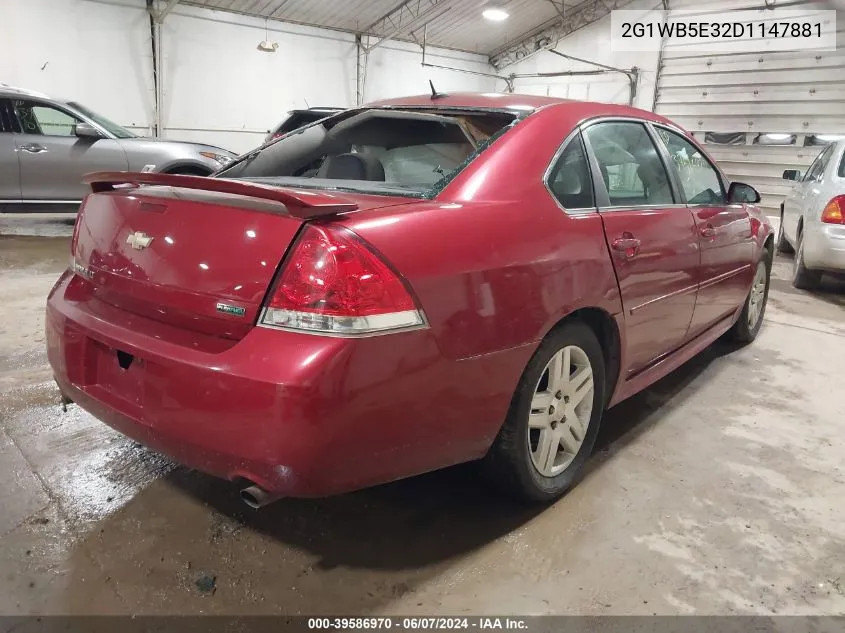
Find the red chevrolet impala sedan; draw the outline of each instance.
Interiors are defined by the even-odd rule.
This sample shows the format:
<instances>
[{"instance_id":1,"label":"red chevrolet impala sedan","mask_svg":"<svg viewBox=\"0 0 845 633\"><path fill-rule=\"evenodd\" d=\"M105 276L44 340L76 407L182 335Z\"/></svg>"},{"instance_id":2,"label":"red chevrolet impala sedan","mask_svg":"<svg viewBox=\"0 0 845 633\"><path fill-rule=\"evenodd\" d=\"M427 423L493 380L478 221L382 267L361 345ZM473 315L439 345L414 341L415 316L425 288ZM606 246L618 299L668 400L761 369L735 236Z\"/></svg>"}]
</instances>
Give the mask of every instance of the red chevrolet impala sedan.
<instances>
[{"instance_id":1,"label":"red chevrolet impala sedan","mask_svg":"<svg viewBox=\"0 0 845 633\"><path fill-rule=\"evenodd\" d=\"M235 161L214 178L103 172L86 177L92 191L81 205L72 240L72 263L48 296L46 324L49 358L62 394L117 430L192 467L242 484L244 500L255 508L282 496L320 496L348 491L482 458L495 482L525 499L548 502L575 482L595 442L603 411L660 379L725 333L744 343L755 339L764 317L773 250L771 226L755 205L760 197L751 186L730 182L690 135L658 115L622 106L513 95L452 94L406 98L349 110L280 138Z\"/></svg>"}]
</instances>

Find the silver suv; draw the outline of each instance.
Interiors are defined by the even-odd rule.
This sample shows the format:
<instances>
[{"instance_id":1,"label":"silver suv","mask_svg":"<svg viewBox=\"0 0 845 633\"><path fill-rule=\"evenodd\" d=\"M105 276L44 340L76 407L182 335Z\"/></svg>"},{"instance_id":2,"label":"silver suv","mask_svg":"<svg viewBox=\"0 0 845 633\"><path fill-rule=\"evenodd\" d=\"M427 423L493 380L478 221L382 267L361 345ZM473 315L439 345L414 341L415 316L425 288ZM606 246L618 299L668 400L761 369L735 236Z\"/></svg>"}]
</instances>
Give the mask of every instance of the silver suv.
<instances>
[{"instance_id":1,"label":"silver suv","mask_svg":"<svg viewBox=\"0 0 845 633\"><path fill-rule=\"evenodd\" d=\"M140 137L75 102L54 99L41 94L0 83L0 211L54 210L59 211L74 210L88 190L80 181L84 173L99 171L143 171L207 176L230 162L237 155L226 150L207 145Z\"/></svg>"}]
</instances>

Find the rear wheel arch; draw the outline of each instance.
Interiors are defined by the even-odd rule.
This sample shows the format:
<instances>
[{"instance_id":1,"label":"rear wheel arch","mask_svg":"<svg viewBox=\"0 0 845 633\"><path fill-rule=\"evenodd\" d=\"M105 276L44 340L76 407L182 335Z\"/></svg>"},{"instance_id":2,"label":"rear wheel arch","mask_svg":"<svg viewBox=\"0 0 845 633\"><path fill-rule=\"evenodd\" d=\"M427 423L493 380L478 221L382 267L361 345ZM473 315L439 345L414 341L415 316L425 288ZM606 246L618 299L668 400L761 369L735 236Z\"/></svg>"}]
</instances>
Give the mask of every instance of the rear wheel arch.
<instances>
[{"instance_id":1,"label":"rear wheel arch","mask_svg":"<svg viewBox=\"0 0 845 633\"><path fill-rule=\"evenodd\" d=\"M768 261L768 264L770 267L774 257L775 247L774 238L774 234L770 234L766 239L763 246L763 250L766 252L766 256Z\"/></svg>"},{"instance_id":2,"label":"rear wheel arch","mask_svg":"<svg viewBox=\"0 0 845 633\"><path fill-rule=\"evenodd\" d=\"M545 340L565 324L575 320L585 324L592 330L599 342L602 349L605 363L605 404L610 401L617 382L621 367L621 336L615 319L605 310L595 307L584 307L570 313L557 322L546 335Z\"/></svg>"}]
</instances>

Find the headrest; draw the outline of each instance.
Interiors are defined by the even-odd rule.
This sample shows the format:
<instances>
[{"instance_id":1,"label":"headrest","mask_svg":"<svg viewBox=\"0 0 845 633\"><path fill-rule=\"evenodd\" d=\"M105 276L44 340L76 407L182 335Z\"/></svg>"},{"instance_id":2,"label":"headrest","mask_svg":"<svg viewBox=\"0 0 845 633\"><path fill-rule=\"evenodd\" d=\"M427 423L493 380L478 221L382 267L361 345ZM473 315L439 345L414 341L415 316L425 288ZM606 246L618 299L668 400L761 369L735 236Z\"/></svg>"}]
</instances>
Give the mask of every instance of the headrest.
<instances>
[{"instance_id":1,"label":"headrest","mask_svg":"<svg viewBox=\"0 0 845 633\"><path fill-rule=\"evenodd\" d=\"M379 159L364 153L346 153L327 157L316 173L316 178L354 180L385 181L384 167Z\"/></svg>"}]
</instances>

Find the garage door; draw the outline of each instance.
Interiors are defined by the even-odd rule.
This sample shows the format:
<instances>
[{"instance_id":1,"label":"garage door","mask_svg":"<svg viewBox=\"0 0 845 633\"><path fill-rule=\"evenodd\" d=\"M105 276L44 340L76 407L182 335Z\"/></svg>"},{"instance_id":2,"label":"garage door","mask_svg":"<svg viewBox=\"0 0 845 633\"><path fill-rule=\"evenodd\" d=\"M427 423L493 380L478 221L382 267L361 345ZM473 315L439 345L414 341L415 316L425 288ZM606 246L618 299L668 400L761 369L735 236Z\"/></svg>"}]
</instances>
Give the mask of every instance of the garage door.
<instances>
[{"instance_id":1,"label":"garage door","mask_svg":"<svg viewBox=\"0 0 845 633\"><path fill-rule=\"evenodd\" d=\"M708 144L707 148L731 178L751 184L760 189L763 207L769 215L779 215L780 205L791 184L781 178L784 169L795 168L804 172L826 143L845 133L845 16L839 14L837 22L837 51L759 52L724 54L703 53L676 40L666 43L662 54L655 111L672 119ZM777 6L811 13L831 6L816 2L777 2ZM701 0L670 0L672 11L700 9ZM703 21L709 13L737 7L737 2L707 2L707 11L701 11ZM749 0L741 9L764 8L761 0Z\"/></svg>"}]
</instances>

